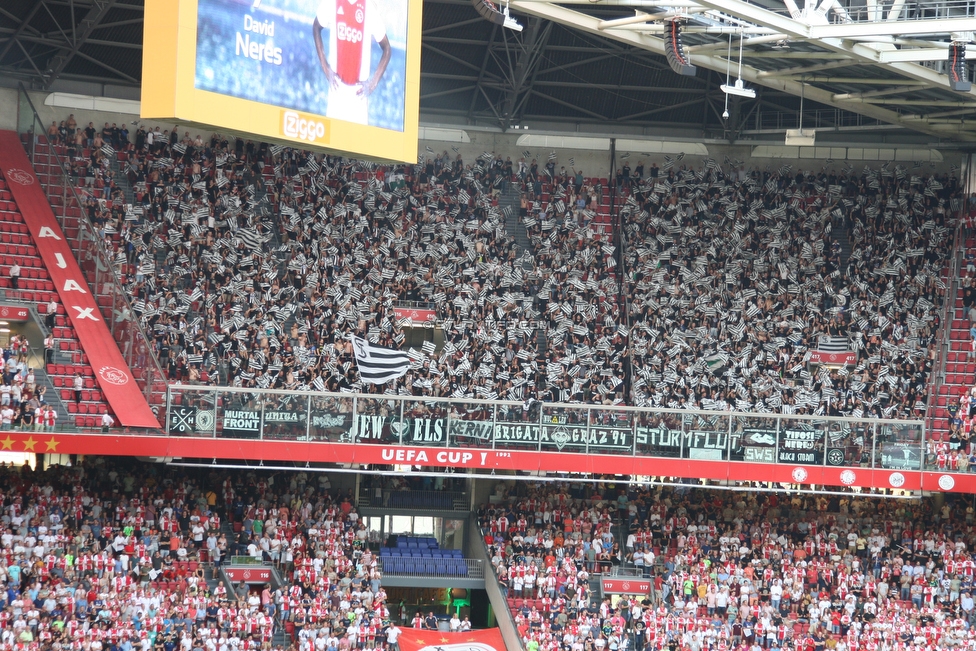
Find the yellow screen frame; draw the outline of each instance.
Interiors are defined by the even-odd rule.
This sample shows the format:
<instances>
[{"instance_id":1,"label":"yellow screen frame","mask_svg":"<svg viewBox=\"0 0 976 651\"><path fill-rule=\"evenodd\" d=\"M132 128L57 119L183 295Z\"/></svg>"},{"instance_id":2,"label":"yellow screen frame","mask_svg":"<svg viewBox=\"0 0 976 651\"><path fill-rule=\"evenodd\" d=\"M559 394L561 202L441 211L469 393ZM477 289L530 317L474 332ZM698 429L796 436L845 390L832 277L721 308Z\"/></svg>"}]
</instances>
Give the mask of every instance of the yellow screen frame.
<instances>
[{"instance_id":1,"label":"yellow screen frame","mask_svg":"<svg viewBox=\"0 0 976 651\"><path fill-rule=\"evenodd\" d=\"M140 116L145 119L173 121L179 125L230 132L262 140L310 150L346 154L369 160L413 163L417 161L422 23L422 0L409 0L405 84L404 128L402 132L331 119L323 115L292 111L303 118L313 119L325 125L325 135L313 142L286 135L283 128L285 107L272 105L197 89L195 83L198 0L146 0L143 57L143 78Z\"/></svg>"}]
</instances>

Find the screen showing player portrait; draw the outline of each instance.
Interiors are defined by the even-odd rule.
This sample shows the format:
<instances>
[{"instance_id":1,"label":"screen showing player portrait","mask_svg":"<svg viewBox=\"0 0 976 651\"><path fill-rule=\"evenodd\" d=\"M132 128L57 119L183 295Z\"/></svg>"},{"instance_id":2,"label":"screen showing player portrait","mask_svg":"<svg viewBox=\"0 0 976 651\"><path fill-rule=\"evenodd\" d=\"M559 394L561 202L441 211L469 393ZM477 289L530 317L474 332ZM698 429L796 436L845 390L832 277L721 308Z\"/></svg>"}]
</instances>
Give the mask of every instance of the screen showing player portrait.
<instances>
[{"instance_id":1,"label":"screen showing player portrait","mask_svg":"<svg viewBox=\"0 0 976 651\"><path fill-rule=\"evenodd\" d=\"M403 132L404 120L408 0L198 0L195 88L368 126Z\"/></svg>"},{"instance_id":2,"label":"screen showing player portrait","mask_svg":"<svg viewBox=\"0 0 976 651\"><path fill-rule=\"evenodd\" d=\"M378 161L415 162L417 157L422 0L146 0L141 117L206 129Z\"/></svg>"}]
</instances>

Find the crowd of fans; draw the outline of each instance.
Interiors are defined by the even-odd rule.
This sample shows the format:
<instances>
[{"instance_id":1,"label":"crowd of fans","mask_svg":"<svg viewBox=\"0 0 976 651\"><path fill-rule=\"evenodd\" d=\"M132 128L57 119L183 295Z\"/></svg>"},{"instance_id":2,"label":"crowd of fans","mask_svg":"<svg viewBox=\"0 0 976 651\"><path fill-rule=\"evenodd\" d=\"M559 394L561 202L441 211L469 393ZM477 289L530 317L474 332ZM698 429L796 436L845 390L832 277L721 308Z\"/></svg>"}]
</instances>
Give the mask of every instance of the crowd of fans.
<instances>
[{"instance_id":1,"label":"crowd of fans","mask_svg":"<svg viewBox=\"0 0 976 651\"><path fill-rule=\"evenodd\" d=\"M847 496L809 496L748 492L720 493L691 488L653 489L600 485L519 485L478 510L479 520L498 577L512 609L526 649L578 651L584 649L752 650L766 649L858 651L970 648L976 643L973 578L976 571L974 509L970 501L945 496L944 504ZM649 593L599 596L589 588L595 572L649 580Z\"/></svg>"},{"instance_id":2,"label":"crowd of fans","mask_svg":"<svg viewBox=\"0 0 976 651\"><path fill-rule=\"evenodd\" d=\"M45 650L231 651L272 648L276 630L281 632L274 647L321 651L356 648L384 648L399 635L400 612L392 620L366 532L349 498L331 490L325 474L314 480L307 474L183 472L157 465L92 457L77 465L34 472L29 468L0 467L0 585L0 644L4 649ZM243 583L233 588L212 579L206 568L221 565L230 555L255 555L278 567L287 584L274 591L268 584L251 590Z\"/></svg>"},{"instance_id":3,"label":"crowd of fans","mask_svg":"<svg viewBox=\"0 0 976 651\"><path fill-rule=\"evenodd\" d=\"M951 397L946 407L949 429L947 436L929 438L927 445L927 455L930 465L942 471L955 471L959 472L976 471L976 449L973 445L973 425L976 418L976 385L958 397Z\"/></svg>"},{"instance_id":4,"label":"crowd of fans","mask_svg":"<svg viewBox=\"0 0 976 651\"><path fill-rule=\"evenodd\" d=\"M952 237L949 214L959 200L956 181L883 166L881 170L793 173L790 167L724 176L719 168L672 170L639 187L625 210L629 258L635 404L666 407L901 418L924 411L926 384L932 366L945 288L943 279ZM845 337L858 356L856 367L810 373L807 364L821 337ZM844 262L839 242L831 233L846 231L852 251Z\"/></svg>"},{"instance_id":5,"label":"crowd of fans","mask_svg":"<svg viewBox=\"0 0 976 651\"><path fill-rule=\"evenodd\" d=\"M124 129L106 125L102 132L72 131L89 156L77 158L80 176L106 179L112 197L121 193L112 180L116 150L125 152L119 168L136 192L132 206L91 196L88 215L103 228L128 281L134 304L171 379L259 388L388 391L417 395L516 399L881 417L919 415L923 408L945 286L942 280L959 195L956 179L897 166L796 173L789 167L752 171L708 159L698 167L669 160L622 174L609 189L550 158L544 166L487 153L468 163L458 154L430 152L418 165L385 167L257 143L138 128L131 143ZM380 389L360 382L348 338L352 333L397 348L406 340L392 309L405 304L433 308L444 335L444 345L413 352L411 372ZM810 373L807 363L821 336L846 338L858 358L856 366ZM624 242L591 228L604 193L615 189ZM521 192L517 227L528 235L529 247L516 248L512 217L498 199L511 184ZM846 260L835 231L844 230L852 252Z\"/></svg>"}]
</instances>

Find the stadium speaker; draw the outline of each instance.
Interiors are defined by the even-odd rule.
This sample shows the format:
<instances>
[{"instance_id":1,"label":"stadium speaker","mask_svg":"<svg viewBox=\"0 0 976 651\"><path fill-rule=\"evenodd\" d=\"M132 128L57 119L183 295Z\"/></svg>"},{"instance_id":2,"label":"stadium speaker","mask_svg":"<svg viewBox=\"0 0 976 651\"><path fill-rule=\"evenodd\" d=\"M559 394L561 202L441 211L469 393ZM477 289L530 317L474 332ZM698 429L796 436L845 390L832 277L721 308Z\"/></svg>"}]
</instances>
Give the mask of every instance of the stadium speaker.
<instances>
[{"instance_id":1,"label":"stadium speaker","mask_svg":"<svg viewBox=\"0 0 976 651\"><path fill-rule=\"evenodd\" d=\"M504 25L505 17L498 9L491 0L471 0L472 4L478 13L485 19L498 25Z\"/></svg>"},{"instance_id":2,"label":"stadium speaker","mask_svg":"<svg viewBox=\"0 0 976 651\"><path fill-rule=\"evenodd\" d=\"M966 43L952 43L949 48L948 55L948 72L950 88L955 91L968 92L971 88L971 84L968 78L966 62Z\"/></svg>"},{"instance_id":3,"label":"stadium speaker","mask_svg":"<svg viewBox=\"0 0 976 651\"><path fill-rule=\"evenodd\" d=\"M666 23L666 34L665 45L667 60L670 66L676 73L686 76L696 76L696 67L692 65L684 51L681 41L680 28L678 21L673 20Z\"/></svg>"}]
</instances>

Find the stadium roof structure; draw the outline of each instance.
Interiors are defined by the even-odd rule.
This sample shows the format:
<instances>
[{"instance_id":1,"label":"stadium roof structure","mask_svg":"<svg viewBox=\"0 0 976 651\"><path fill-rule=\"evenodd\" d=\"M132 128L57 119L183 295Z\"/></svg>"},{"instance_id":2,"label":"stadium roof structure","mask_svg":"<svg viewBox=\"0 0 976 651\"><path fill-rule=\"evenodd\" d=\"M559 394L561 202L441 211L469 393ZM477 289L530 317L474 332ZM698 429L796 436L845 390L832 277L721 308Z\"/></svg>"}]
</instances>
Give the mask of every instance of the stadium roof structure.
<instances>
[{"instance_id":1,"label":"stadium roof structure","mask_svg":"<svg viewBox=\"0 0 976 651\"><path fill-rule=\"evenodd\" d=\"M976 3L965 0L811 0L799 6L792 0L568 0L509 0L510 13L525 26L520 33L483 20L467 0L425 0L420 113L423 122L489 126L508 130L523 126L650 134L663 127L673 134L730 140L770 137L799 126L800 97L804 99L803 127L842 134L876 132L877 137L963 143L976 141L976 89L956 92L949 87L950 45L966 46L976 30ZM76 89L82 83L100 84L103 93L132 98L141 81L144 0L5 0L0 7L0 74L6 81L21 80L36 89ZM694 77L674 73L665 55L671 20L678 23L684 50L698 70ZM741 61L742 82L758 91L755 100L722 92L729 68L734 81Z\"/></svg>"}]
</instances>

